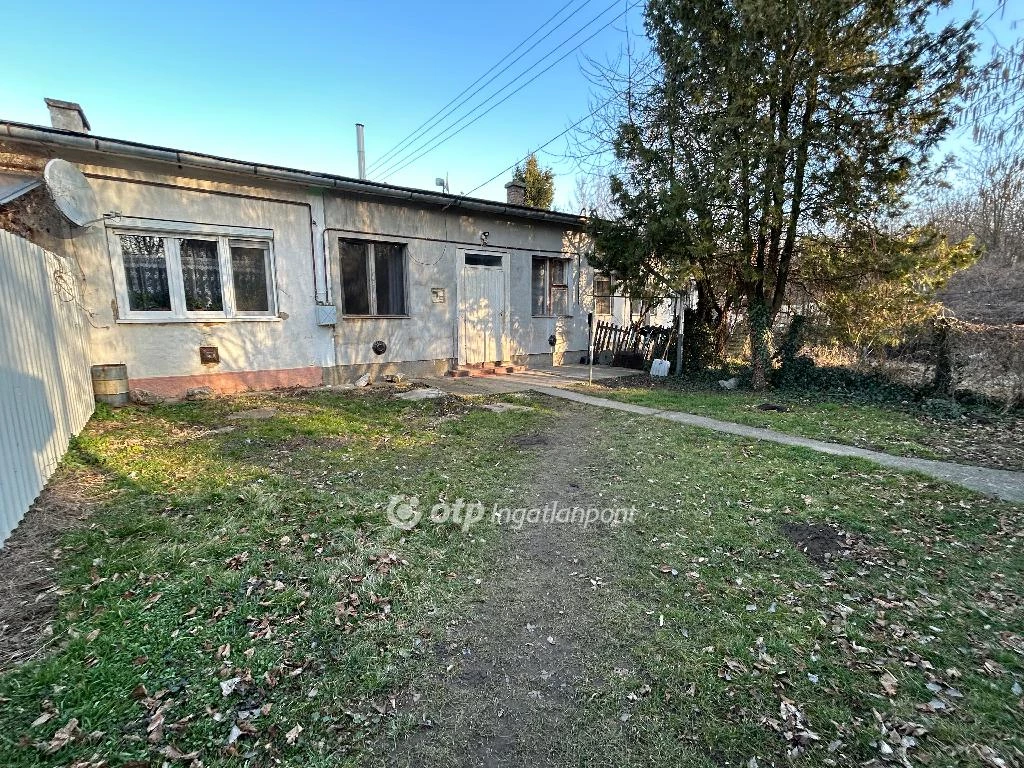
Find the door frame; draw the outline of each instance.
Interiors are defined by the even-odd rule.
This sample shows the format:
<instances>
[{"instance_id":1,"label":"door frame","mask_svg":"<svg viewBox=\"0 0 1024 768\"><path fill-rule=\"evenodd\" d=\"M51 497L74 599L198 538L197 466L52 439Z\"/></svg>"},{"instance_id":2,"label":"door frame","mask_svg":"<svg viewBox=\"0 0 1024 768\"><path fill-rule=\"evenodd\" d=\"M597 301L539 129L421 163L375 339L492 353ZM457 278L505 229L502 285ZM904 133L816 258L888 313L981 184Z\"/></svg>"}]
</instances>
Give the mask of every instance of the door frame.
<instances>
[{"instance_id":1,"label":"door frame","mask_svg":"<svg viewBox=\"0 0 1024 768\"><path fill-rule=\"evenodd\" d=\"M483 247L461 247L457 249L456 268L456 331L458 364L462 365L466 364L465 309L463 302L466 295L465 280L466 254L478 254L502 257L502 272L504 291L504 307L501 326L502 336L500 350L502 362L508 362L511 350L511 296L510 291L512 250Z\"/></svg>"}]
</instances>

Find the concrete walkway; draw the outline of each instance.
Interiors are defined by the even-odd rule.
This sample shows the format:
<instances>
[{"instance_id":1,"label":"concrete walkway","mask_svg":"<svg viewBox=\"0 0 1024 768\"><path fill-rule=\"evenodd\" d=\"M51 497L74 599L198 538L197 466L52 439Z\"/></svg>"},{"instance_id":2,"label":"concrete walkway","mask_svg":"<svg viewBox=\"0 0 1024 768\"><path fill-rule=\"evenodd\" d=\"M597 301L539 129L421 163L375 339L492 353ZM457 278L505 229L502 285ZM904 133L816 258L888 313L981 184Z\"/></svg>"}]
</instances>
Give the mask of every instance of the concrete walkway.
<instances>
[{"instance_id":1,"label":"concrete walkway","mask_svg":"<svg viewBox=\"0 0 1024 768\"><path fill-rule=\"evenodd\" d=\"M765 440L785 445L807 448L826 454L862 458L894 469L915 471L936 479L960 485L974 491L1010 502L1024 502L1024 472L1018 472L961 465L947 462L891 455L887 453L781 433L770 429L752 427L681 412L657 409L595 397L554 387L534 386L533 390L547 395L593 406L659 418L677 423L759 440Z\"/></svg>"},{"instance_id":2,"label":"concrete walkway","mask_svg":"<svg viewBox=\"0 0 1024 768\"><path fill-rule=\"evenodd\" d=\"M512 393L535 390L539 387L555 388L568 387L587 382L590 376L590 369L587 365L573 364L551 367L532 367L520 373L494 376L453 378L447 377L437 380L431 380L431 385L455 395L465 396ZM638 370L606 366L594 366L593 371L593 381L600 381L641 373Z\"/></svg>"},{"instance_id":3,"label":"concrete walkway","mask_svg":"<svg viewBox=\"0 0 1024 768\"><path fill-rule=\"evenodd\" d=\"M519 374L473 378L446 378L430 382L436 387L450 393L465 396L533 391L583 404L663 419L677 423L744 437L811 449L826 454L860 458L900 470L915 471L936 479L956 484L977 492L1011 502L1024 502L1024 472L992 469L918 458L897 456L858 447L812 439L676 411L658 409L591 396L567 389L589 379L589 367L582 365L566 365L556 367L531 369ZM611 379L637 373L633 370L598 366L593 369L594 381Z\"/></svg>"}]
</instances>

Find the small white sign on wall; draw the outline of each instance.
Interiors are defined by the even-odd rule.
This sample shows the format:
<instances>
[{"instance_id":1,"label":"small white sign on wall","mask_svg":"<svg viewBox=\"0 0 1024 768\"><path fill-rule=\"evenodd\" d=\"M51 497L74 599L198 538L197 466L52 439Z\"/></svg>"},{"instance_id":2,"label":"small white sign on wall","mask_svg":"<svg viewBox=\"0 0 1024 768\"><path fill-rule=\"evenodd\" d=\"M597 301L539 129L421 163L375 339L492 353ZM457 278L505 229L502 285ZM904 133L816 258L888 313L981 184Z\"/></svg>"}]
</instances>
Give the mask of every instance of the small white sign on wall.
<instances>
[{"instance_id":1,"label":"small white sign on wall","mask_svg":"<svg viewBox=\"0 0 1024 768\"><path fill-rule=\"evenodd\" d=\"M436 287L431 289L431 296L432 302L441 304L446 303L446 288Z\"/></svg>"}]
</instances>

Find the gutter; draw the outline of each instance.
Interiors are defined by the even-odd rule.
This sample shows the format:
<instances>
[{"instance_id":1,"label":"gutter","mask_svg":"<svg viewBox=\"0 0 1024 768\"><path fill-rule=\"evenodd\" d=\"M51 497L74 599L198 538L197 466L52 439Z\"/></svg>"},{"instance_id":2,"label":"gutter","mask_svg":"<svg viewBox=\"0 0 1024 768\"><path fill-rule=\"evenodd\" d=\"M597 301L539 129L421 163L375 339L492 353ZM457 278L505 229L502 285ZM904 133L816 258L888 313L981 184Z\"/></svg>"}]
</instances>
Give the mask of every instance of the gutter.
<instances>
[{"instance_id":1,"label":"gutter","mask_svg":"<svg viewBox=\"0 0 1024 768\"><path fill-rule=\"evenodd\" d=\"M579 229L585 226L586 220L580 216L537 209L356 179L324 173L306 171L279 166L252 163L199 153L183 151L128 141L94 136L87 134L0 120L0 137L17 141L173 164L180 167L198 168L322 189L330 189L365 197L381 198L444 208L455 208L520 219L534 220Z\"/></svg>"}]
</instances>

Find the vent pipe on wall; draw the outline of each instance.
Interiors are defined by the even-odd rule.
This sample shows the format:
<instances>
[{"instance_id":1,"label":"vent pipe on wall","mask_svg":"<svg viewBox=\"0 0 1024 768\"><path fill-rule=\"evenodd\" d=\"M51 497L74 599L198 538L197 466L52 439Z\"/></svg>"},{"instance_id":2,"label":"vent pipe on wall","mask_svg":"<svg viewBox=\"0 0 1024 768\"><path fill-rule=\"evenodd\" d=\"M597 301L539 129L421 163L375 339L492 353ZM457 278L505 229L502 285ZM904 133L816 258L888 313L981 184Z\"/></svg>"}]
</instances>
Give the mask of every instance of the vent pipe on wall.
<instances>
[{"instance_id":1,"label":"vent pipe on wall","mask_svg":"<svg viewBox=\"0 0 1024 768\"><path fill-rule=\"evenodd\" d=\"M364 142L364 125L361 123L356 123L357 148L358 164L358 177L361 181L366 179L365 147Z\"/></svg>"}]
</instances>

